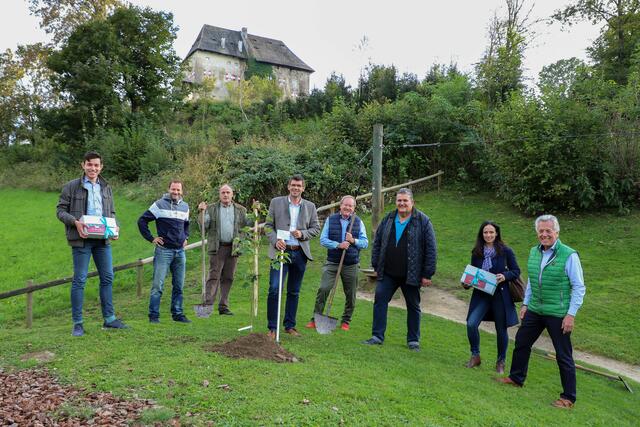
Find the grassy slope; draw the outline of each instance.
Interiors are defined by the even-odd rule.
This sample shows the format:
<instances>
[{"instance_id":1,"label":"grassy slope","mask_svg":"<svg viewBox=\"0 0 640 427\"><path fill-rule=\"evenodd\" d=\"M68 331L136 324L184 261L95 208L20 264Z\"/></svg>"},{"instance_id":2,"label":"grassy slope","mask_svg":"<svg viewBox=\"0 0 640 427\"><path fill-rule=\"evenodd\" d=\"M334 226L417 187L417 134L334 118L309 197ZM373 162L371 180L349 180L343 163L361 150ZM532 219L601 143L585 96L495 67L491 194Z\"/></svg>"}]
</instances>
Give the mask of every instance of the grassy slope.
<instances>
[{"instance_id":1,"label":"grassy slope","mask_svg":"<svg viewBox=\"0 0 640 427\"><path fill-rule=\"evenodd\" d=\"M146 322L147 290L139 301L133 291L134 276L119 275L115 300L117 309L134 328L118 334L99 330L99 311L95 294L87 301L87 335L79 340L70 338L66 287L59 301L49 301L60 309L49 320L37 319L31 332L14 326L0 330L0 364L28 366L32 363L18 360L26 351L51 350L58 356L49 366L63 378L78 385L113 391L119 395L152 398L182 415L197 412L196 425L208 420L231 425L262 424L335 424L343 420L348 425L395 424L454 425L635 425L639 413L640 397L626 393L620 384L578 372L579 405L573 412L556 411L547 405L561 389L555 364L534 356L527 385L522 391L502 387L492 382L491 357L494 353L494 339L483 333L483 354L487 355L487 364L474 371L461 368L468 351L465 328L427 315L423 321L423 351L417 355L404 349L405 312L391 308L387 341L383 347L369 348L358 343L370 334L371 303L359 302L351 332L322 336L304 330L302 339L283 338L285 347L302 358L302 363L285 365L259 361L233 360L203 351L204 345L237 337L236 329L247 324L249 291L238 282L230 298L236 316L196 319L192 325L179 325L167 320L169 298L163 298L163 323L153 328ZM440 247L439 284L455 283L461 263L465 263L472 236L481 219L488 215L501 222L506 236L520 256L533 241L529 219L519 217L499 203L483 212L473 213L484 198L467 198L445 191L438 197L433 193L418 199L435 221ZM301 323L310 315L321 263L311 263L303 288L299 312ZM132 229L128 232L134 238L117 243L116 262L126 262L151 251ZM198 278L198 253L190 253L186 307L199 300ZM52 245L42 262L56 261L50 265L63 264L48 279L66 274L70 263L68 249L56 251ZM585 261L596 262L599 254L585 253L586 242L572 235L569 220L564 220L566 241L579 248ZM601 310L597 305L590 309L586 302L580 319L585 319L574 340L597 330L604 323L587 323L588 310ZM260 327L264 321L266 282L262 281ZM30 203L38 201L38 194L12 194ZM143 207L131 203L130 218L135 218ZM579 221L594 221L594 227L606 225L606 221L586 218ZM119 209L124 218L127 203L118 200ZM230 384L231 392L216 388L220 384ZM50 204L54 196L49 195L38 202ZM623 301L618 293L602 292ZM150 269L146 269L146 283L150 282ZM307 406L300 403L305 398L311 401ZM622 219L631 228L634 221ZM209 387L202 386L203 380L210 381ZM619 226L610 226L609 235ZM5 314L6 300L0 303ZM28 263L13 272L22 271ZM87 288L96 287L93 280ZM240 271L247 265L244 259Z\"/></svg>"}]
</instances>

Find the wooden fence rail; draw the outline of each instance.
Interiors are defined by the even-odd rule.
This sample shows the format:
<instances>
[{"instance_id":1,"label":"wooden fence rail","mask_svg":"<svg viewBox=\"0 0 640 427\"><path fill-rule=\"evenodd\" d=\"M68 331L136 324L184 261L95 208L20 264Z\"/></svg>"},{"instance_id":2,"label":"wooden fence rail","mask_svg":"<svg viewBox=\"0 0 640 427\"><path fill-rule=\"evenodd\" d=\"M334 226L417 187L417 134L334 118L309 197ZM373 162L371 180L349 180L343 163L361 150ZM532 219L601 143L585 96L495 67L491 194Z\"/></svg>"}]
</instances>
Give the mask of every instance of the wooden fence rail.
<instances>
[{"instance_id":1,"label":"wooden fence rail","mask_svg":"<svg viewBox=\"0 0 640 427\"><path fill-rule=\"evenodd\" d=\"M37 291L66 284L72 282L74 276L70 276L38 284L34 284L32 279L27 281L27 286L9 291L0 293L0 300L5 299L24 294L26 294L26 327L31 328L33 320L33 293ZM143 273L144 265L149 264L153 262L154 257L149 257L128 263L119 265L113 267L114 272L121 271L133 268L137 268L137 279L136 281L138 298L142 295ZM432 175L382 189L382 193L384 193L413 185L437 178L439 191L443 171L439 171ZM317 208L318 213L328 210L332 210L340 206L340 201ZM189 250L201 247L203 245L203 241L199 241L185 246L184 250ZM361 200L371 197L373 193L368 193L356 196L356 200ZM87 274L87 278L98 276L98 271L92 271ZM206 245L207 240L203 240Z\"/></svg>"}]
</instances>

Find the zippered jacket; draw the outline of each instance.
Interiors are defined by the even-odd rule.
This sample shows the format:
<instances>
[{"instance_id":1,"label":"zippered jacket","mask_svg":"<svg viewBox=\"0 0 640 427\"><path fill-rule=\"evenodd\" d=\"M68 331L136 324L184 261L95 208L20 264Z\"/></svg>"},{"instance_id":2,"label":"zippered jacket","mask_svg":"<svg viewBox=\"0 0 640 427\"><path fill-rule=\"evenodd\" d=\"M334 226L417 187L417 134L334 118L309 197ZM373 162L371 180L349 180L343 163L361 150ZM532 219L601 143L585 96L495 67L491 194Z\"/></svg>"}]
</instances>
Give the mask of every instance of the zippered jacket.
<instances>
[{"instance_id":1,"label":"zippered jacket","mask_svg":"<svg viewBox=\"0 0 640 427\"><path fill-rule=\"evenodd\" d=\"M57 218L65 224L66 237L69 245L73 247L84 247L84 243L85 239L81 238L75 225L75 221L80 219L83 215L87 214L88 192L84 187L82 181L84 174L83 176L68 182L62 189L56 209ZM97 177L101 188L103 217L115 218L115 211L112 191L107 181L101 175ZM109 244L111 239L103 239L104 244Z\"/></svg>"},{"instance_id":2,"label":"zippered jacket","mask_svg":"<svg viewBox=\"0 0 640 427\"><path fill-rule=\"evenodd\" d=\"M528 309L537 314L558 317L564 317L567 313L569 308L571 296L571 287L570 280L565 271L566 262L570 255L576 252L575 250L558 240L553 254L544 266L541 266L542 258L542 251L540 245L531 248L528 263L528 270L531 290L532 294L529 302Z\"/></svg>"},{"instance_id":3,"label":"zippered jacket","mask_svg":"<svg viewBox=\"0 0 640 427\"><path fill-rule=\"evenodd\" d=\"M183 247L184 243L189 238L189 207L187 203L181 199L177 201L172 200L170 194L167 193L160 199L154 202L142 215L138 220L138 225L141 235L148 241L152 242L154 238L148 227L148 222L155 221L158 236L163 238L164 242L163 247L171 249L178 249Z\"/></svg>"}]
</instances>

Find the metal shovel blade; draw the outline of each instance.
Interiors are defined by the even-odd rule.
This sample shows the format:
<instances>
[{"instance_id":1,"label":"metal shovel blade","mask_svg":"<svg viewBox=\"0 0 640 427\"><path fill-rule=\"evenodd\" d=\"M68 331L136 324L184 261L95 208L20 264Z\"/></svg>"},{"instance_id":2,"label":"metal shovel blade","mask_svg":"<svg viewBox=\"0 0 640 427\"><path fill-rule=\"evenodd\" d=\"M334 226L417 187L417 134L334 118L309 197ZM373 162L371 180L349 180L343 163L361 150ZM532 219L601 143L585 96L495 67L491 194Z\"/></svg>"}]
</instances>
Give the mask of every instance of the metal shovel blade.
<instances>
[{"instance_id":1,"label":"metal shovel blade","mask_svg":"<svg viewBox=\"0 0 640 427\"><path fill-rule=\"evenodd\" d=\"M316 327L317 332L320 334L329 334L337 328L338 319L328 316L316 313L314 315L314 320Z\"/></svg>"},{"instance_id":2,"label":"metal shovel blade","mask_svg":"<svg viewBox=\"0 0 640 427\"><path fill-rule=\"evenodd\" d=\"M197 305L192 306L194 307L195 315L199 318L209 318L213 311L213 305L210 305L201 304Z\"/></svg>"}]
</instances>

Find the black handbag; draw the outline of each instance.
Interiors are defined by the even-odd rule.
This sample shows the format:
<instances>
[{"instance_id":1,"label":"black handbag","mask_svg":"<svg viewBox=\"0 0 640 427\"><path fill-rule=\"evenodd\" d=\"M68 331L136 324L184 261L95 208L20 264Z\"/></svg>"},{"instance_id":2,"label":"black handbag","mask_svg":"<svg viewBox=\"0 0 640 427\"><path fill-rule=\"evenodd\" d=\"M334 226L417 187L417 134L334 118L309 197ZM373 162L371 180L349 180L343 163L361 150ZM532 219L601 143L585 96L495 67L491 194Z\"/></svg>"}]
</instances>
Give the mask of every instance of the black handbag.
<instances>
[{"instance_id":1,"label":"black handbag","mask_svg":"<svg viewBox=\"0 0 640 427\"><path fill-rule=\"evenodd\" d=\"M509 290L512 300L514 303L523 301L526 285L522 280L519 275L516 279L509 281Z\"/></svg>"}]
</instances>

